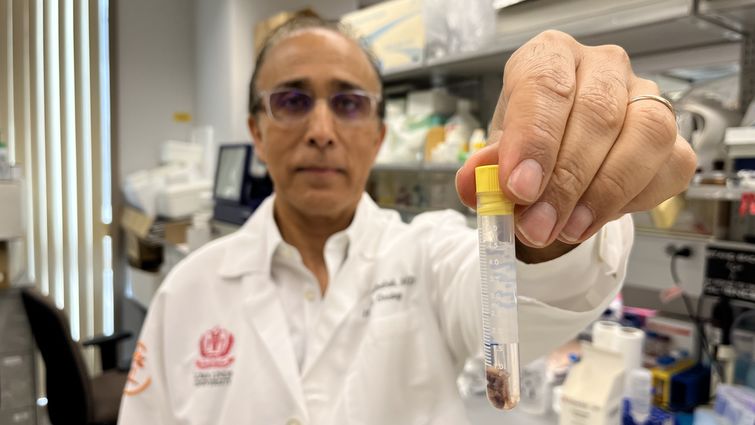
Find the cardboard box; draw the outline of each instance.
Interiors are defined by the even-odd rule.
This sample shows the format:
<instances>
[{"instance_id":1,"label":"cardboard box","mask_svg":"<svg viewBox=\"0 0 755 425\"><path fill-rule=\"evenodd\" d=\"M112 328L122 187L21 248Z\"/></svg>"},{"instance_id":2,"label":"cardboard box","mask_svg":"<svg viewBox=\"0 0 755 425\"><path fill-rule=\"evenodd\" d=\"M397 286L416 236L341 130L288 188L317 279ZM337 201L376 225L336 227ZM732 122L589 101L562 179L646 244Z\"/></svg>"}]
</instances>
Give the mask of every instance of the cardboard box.
<instances>
[{"instance_id":1,"label":"cardboard box","mask_svg":"<svg viewBox=\"0 0 755 425\"><path fill-rule=\"evenodd\" d=\"M132 207L126 207L121 216L121 225L124 230L127 252L127 257L130 265L141 270L154 271L158 270L163 261L163 244L167 243L176 245L186 243L186 234L191 223L190 219L176 220L157 220Z\"/></svg>"},{"instance_id":2,"label":"cardboard box","mask_svg":"<svg viewBox=\"0 0 755 425\"><path fill-rule=\"evenodd\" d=\"M166 242L175 245L183 244L187 242L187 232L192 223L190 220L183 220L179 221L175 221L167 222L164 225L164 238Z\"/></svg>"},{"instance_id":3,"label":"cardboard box","mask_svg":"<svg viewBox=\"0 0 755 425\"><path fill-rule=\"evenodd\" d=\"M364 38L379 60L383 71L423 63L425 51L425 28L421 0L391 0L357 11L344 15L341 20L345 24L350 25L358 35Z\"/></svg>"},{"instance_id":4,"label":"cardboard box","mask_svg":"<svg viewBox=\"0 0 755 425\"><path fill-rule=\"evenodd\" d=\"M191 219L167 220L153 218L134 208L130 207L125 207L121 217L121 225L125 231L132 233L141 239L158 244L165 242L173 244L181 244L186 243L186 233L191 223Z\"/></svg>"},{"instance_id":5,"label":"cardboard box","mask_svg":"<svg viewBox=\"0 0 755 425\"><path fill-rule=\"evenodd\" d=\"M254 40L255 56L258 55L266 38L278 27L294 17L315 17L319 16L310 8L305 8L296 11L288 12L282 12L275 15L256 24L254 30Z\"/></svg>"}]
</instances>

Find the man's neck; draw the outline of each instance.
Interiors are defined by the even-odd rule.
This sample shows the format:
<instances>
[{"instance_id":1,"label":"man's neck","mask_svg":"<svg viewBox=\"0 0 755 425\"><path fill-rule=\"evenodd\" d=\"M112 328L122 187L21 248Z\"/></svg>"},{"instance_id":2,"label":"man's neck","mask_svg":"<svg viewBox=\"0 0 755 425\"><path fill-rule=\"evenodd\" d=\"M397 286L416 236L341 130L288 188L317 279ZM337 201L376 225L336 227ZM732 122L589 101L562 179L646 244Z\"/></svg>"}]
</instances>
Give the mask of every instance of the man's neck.
<instances>
[{"instance_id":1,"label":"man's neck","mask_svg":"<svg viewBox=\"0 0 755 425\"><path fill-rule=\"evenodd\" d=\"M324 257L324 248L328 238L334 234L347 228L354 217L355 210L348 210L335 216L311 216L304 214L277 197L274 203L274 216L282 238L286 242L298 250L306 267L314 274L319 283L322 295L324 294L328 284L328 272Z\"/></svg>"}]
</instances>

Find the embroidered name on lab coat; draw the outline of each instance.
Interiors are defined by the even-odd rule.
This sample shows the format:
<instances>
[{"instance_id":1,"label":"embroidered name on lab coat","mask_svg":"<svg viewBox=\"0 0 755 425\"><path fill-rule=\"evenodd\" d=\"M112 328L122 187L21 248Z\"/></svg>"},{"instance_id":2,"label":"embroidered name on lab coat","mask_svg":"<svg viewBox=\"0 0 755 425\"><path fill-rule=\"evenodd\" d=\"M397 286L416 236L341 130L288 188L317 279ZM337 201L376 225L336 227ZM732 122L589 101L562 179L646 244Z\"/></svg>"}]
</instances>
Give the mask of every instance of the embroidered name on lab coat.
<instances>
[{"instance_id":1,"label":"embroidered name on lab coat","mask_svg":"<svg viewBox=\"0 0 755 425\"><path fill-rule=\"evenodd\" d=\"M373 312L373 308L379 307L381 310L384 306L388 310L393 310L393 306L397 307L404 305L400 302L406 298L408 288L412 287L416 282L416 278L413 274L401 277L389 278L381 280L372 287L369 302L362 314L363 317L369 317Z\"/></svg>"}]
</instances>

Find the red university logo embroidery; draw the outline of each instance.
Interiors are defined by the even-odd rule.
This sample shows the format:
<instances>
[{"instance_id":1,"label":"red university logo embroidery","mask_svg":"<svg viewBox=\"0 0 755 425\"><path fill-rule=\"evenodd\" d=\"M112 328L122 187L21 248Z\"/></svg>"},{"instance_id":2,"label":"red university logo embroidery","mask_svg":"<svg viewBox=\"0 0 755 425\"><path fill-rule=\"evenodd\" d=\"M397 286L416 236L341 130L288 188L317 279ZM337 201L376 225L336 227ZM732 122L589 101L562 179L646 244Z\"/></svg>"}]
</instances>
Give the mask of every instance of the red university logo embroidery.
<instances>
[{"instance_id":1,"label":"red university logo embroidery","mask_svg":"<svg viewBox=\"0 0 755 425\"><path fill-rule=\"evenodd\" d=\"M225 368L231 365L235 361L234 357L229 354L233 346L234 342L233 334L227 330L217 326L202 334L199 343L199 347L201 358L195 361L196 366L201 369L218 368Z\"/></svg>"}]
</instances>

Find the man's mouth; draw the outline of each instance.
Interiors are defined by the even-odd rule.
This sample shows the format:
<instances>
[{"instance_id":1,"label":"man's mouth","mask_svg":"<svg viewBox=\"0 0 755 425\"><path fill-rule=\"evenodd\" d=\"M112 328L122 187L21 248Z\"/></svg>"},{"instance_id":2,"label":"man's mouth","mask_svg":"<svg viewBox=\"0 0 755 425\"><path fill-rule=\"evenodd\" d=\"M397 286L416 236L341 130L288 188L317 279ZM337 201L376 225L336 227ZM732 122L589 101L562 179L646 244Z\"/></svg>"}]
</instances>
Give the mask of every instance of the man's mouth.
<instances>
[{"instance_id":1,"label":"man's mouth","mask_svg":"<svg viewBox=\"0 0 755 425\"><path fill-rule=\"evenodd\" d=\"M323 175L344 173L345 171L344 169L336 167L318 166L306 166L302 167L297 167L296 170L298 172L313 173L311 174Z\"/></svg>"}]
</instances>

